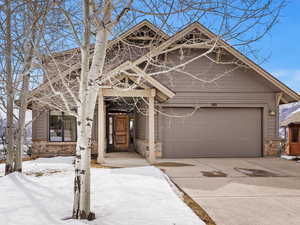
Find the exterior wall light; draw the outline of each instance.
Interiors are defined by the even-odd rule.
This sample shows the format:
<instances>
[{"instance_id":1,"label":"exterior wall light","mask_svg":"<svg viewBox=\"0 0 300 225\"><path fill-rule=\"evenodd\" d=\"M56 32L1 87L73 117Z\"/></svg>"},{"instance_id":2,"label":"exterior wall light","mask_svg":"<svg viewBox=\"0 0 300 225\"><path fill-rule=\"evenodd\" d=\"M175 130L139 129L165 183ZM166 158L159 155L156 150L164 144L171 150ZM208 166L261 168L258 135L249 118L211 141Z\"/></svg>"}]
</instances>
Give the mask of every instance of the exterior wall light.
<instances>
[{"instance_id":1,"label":"exterior wall light","mask_svg":"<svg viewBox=\"0 0 300 225\"><path fill-rule=\"evenodd\" d=\"M275 116L276 114L277 113L273 110L270 110L269 113L270 116Z\"/></svg>"}]
</instances>

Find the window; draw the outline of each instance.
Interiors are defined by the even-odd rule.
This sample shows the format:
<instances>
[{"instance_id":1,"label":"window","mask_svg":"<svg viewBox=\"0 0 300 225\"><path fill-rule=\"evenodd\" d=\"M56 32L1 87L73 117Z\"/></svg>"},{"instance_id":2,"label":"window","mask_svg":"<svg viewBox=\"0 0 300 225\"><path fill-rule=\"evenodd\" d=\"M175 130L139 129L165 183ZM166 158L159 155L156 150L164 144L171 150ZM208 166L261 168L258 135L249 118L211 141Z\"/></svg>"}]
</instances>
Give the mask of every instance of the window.
<instances>
[{"instance_id":1,"label":"window","mask_svg":"<svg viewBox=\"0 0 300 225\"><path fill-rule=\"evenodd\" d=\"M56 111L50 111L49 116L49 141L58 142L69 142L76 141L77 137L76 128L76 118L73 116L67 114L67 113Z\"/></svg>"},{"instance_id":2,"label":"window","mask_svg":"<svg viewBox=\"0 0 300 225\"><path fill-rule=\"evenodd\" d=\"M292 142L298 142L299 132L299 131L298 127L292 127L291 130Z\"/></svg>"},{"instance_id":3,"label":"window","mask_svg":"<svg viewBox=\"0 0 300 225\"><path fill-rule=\"evenodd\" d=\"M109 130L108 134L109 140L109 144L112 145L113 143L113 117L111 116L109 116Z\"/></svg>"}]
</instances>

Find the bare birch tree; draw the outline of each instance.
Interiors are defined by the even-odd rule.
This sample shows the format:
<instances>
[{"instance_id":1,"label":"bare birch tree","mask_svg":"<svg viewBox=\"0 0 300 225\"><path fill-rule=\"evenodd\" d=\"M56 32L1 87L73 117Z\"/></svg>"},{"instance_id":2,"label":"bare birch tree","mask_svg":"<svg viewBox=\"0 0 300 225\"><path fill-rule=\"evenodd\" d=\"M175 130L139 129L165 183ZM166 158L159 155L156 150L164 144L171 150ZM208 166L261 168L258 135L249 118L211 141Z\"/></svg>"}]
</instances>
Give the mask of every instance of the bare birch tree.
<instances>
[{"instance_id":1,"label":"bare birch tree","mask_svg":"<svg viewBox=\"0 0 300 225\"><path fill-rule=\"evenodd\" d=\"M123 0L119 1L109 0L100 1L92 0L82 0L82 6L73 5L74 1L57 1L53 10L62 14L69 29L68 37L73 36L73 49L56 53L48 49L46 58L41 59L40 67L44 72L44 81L37 92L32 93L31 100L54 109L65 111L77 118L77 132L78 136L76 148L75 164L73 218L78 219L92 219L96 216L90 210L90 162L92 142L91 136L97 95L100 89L108 86L123 91L133 89L142 84L145 77L162 77L174 74L181 74L205 85L215 83L238 68L248 68L245 64L234 57L227 51L228 46L222 40L226 41L238 48L245 47L258 40L266 34L276 22L284 2L267 0L241 1L214 0L208 1L191 0L169 1L159 0L145 1ZM143 19L149 19L159 28L170 35L157 35L145 30L138 33L131 39L123 39L117 37L131 25ZM211 77L207 71L196 72L189 69L189 65L196 63L200 58L204 58L212 64L228 65L228 70L215 75ZM179 39L171 38L179 29L195 21L200 21L215 32L216 36L205 34L196 29L184 35ZM140 112L144 113L140 105L149 103L143 99L127 102L122 98L117 99L137 108ZM133 83L122 83L118 78L121 74L133 77ZM72 42L69 38L64 44L68 44ZM147 34L147 40L140 37ZM174 61L174 57L179 60Z\"/></svg>"},{"instance_id":2,"label":"bare birch tree","mask_svg":"<svg viewBox=\"0 0 300 225\"><path fill-rule=\"evenodd\" d=\"M7 151L6 164L6 174L16 171L22 172L22 157L24 144L26 124L25 123L29 91L35 85L30 85L31 81L30 74L33 69L33 63L38 54L43 51L39 44L44 34L48 10L52 2L47 0L43 1L35 0L22 0L18 1L6 1L2 4L0 9L2 22L0 28L2 32L1 38L2 47L0 47L0 51L4 56L5 65L1 65L1 71L0 78L6 83L5 88L6 92L1 99L1 110L5 112L7 117L6 138L6 147ZM19 103L19 108L17 113L15 102L17 99ZM48 21L47 26L53 24Z\"/></svg>"},{"instance_id":3,"label":"bare birch tree","mask_svg":"<svg viewBox=\"0 0 300 225\"><path fill-rule=\"evenodd\" d=\"M10 0L6 0L4 4L5 9L4 13L6 17L5 22L5 48L4 52L5 58L5 72L6 82L5 86L7 99L6 112L7 123L6 128L6 144L7 154L6 159L5 174L9 174L9 173L13 172L14 145L13 126L14 120L13 115L14 97L13 74L12 55L13 53L12 46L11 23L12 12Z\"/></svg>"},{"instance_id":4,"label":"bare birch tree","mask_svg":"<svg viewBox=\"0 0 300 225\"><path fill-rule=\"evenodd\" d=\"M19 93L19 100L20 104L19 109L17 127L17 131L16 150L14 162L14 171L22 172L22 155L24 151L23 149L24 147L26 114L28 103L28 98L30 87L30 73L33 67L34 57L37 53L36 50L39 49L39 43L41 39L44 32L46 16L50 5L50 1L43 1L43 2L32 0L25 0L20 13L21 19L23 21L22 28L22 35L21 46L23 51L20 52L21 56L22 56L20 76L21 83L21 87Z\"/></svg>"}]
</instances>

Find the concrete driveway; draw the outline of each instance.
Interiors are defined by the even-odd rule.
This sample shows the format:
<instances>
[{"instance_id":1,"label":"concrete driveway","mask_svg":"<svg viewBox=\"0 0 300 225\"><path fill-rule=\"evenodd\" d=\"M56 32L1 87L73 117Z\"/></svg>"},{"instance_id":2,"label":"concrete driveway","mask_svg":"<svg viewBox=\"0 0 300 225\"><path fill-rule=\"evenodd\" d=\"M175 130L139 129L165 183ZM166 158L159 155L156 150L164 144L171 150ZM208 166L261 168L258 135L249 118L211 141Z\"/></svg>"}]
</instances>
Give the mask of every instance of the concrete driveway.
<instances>
[{"instance_id":1,"label":"concrete driveway","mask_svg":"<svg viewBox=\"0 0 300 225\"><path fill-rule=\"evenodd\" d=\"M178 185L197 202L213 219L217 225L267 225L300 224L300 163L277 158L258 158L236 159L202 159L160 159L161 166L176 184ZM169 165L165 162L175 162L175 165Z\"/></svg>"}]
</instances>

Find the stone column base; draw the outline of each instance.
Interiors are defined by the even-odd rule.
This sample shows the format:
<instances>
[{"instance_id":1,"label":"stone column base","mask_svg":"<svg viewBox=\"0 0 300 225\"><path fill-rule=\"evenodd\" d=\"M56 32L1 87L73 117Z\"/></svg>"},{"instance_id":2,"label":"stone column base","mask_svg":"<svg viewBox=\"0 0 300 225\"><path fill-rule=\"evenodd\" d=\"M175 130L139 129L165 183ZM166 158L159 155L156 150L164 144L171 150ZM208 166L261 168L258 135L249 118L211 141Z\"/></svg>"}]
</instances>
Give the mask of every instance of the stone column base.
<instances>
[{"instance_id":1,"label":"stone column base","mask_svg":"<svg viewBox=\"0 0 300 225\"><path fill-rule=\"evenodd\" d=\"M279 156L281 152L282 140L280 139L275 139L273 140L269 140L265 142L265 145L264 156Z\"/></svg>"}]
</instances>

